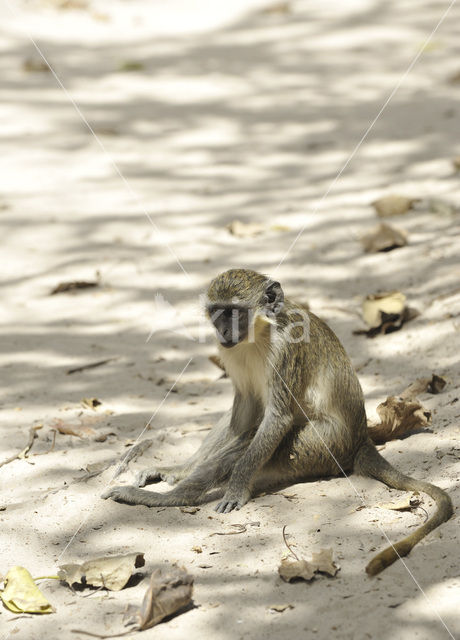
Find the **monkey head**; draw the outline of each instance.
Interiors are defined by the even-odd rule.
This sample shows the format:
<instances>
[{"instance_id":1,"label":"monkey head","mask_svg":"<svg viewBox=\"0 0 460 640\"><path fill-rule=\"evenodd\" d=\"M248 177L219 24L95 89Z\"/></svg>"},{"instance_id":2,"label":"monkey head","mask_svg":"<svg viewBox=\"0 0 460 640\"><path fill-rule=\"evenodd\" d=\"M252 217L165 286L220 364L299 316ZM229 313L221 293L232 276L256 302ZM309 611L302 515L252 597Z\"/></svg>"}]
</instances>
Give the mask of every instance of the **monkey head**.
<instances>
[{"instance_id":1,"label":"monkey head","mask_svg":"<svg viewBox=\"0 0 460 640\"><path fill-rule=\"evenodd\" d=\"M216 331L216 335L219 342L224 348L230 348L244 341L251 340L260 324L274 324L274 319L284 306L284 295L280 284L263 275L251 270L243 269L232 269L218 275L211 283L207 292L206 312Z\"/></svg>"}]
</instances>

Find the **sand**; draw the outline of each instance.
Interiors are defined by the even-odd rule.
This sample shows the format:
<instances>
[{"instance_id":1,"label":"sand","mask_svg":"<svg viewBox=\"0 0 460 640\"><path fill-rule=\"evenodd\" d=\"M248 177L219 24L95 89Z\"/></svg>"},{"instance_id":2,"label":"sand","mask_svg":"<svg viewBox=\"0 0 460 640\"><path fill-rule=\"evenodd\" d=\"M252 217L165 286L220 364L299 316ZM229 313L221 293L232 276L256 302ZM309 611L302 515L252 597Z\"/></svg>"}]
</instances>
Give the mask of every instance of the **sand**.
<instances>
[{"instance_id":1,"label":"sand","mask_svg":"<svg viewBox=\"0 0 460 640\"><path fill-rule=\"evenodd\" d=\"M200 309L200 295L213 275L230 266L246 266L277 276L288 294L307 302L339 335L359 372L369 416L388 395L397 394L418 377L439 373L449 381L443 393L419 397L433 415L432 428L386 445L382 454L405 472L441 485L458 504L460 299L459 279L460 215L428 205L430 198L459 207L459 179L451 160L459 154L458 129L460 86L448 80L459 71L457 30L460 8L455 5L406 78L401 78L448 6L447 2L291 2L291 10L261 11L268 3L247 2L92 2L84 9L58 9L53 2L1 2L0 219L2 226L2 380L1 461L24 447L31 426L42 424L30 455L0 468L0 574L14 565L26 566L34 576L54 575L58 565L107 554L143 551L146 558L145 573L175 561L195 576L194 609L138 636L157 639L210 638L218 640L281 638L439 640L460 636L458 525L457 515L418 545L408 557L372 580L363 572L368 559L385 544L380 527L395 541L424 522L424 510L400 513L375 507L402 494L356 476L295 485L276 494L257 497L239 512L218 516L210 503L195 513L121 505L99 499L115 467L88 478L88 473L120 459L139 436L153 438L153 445L119 479L128 483L136 471L152 464L179 462L192 453L231 401L231 384L207 358L216 350ZM1 638L83 639L72 628L106 634L121 632L126 605L141 603L146 579L118 593L97 592L86 599L55 581L42 582L42 590L57 609L51 616L18 616L2 608L0 615ZM398 332L371 340L352 332L364 326L359 313L365 294L397 288L421 314ZM416 209L389 221L409 233L409 246L387 253L365 254L358 238L378 222L371 202L392 192L423 200ZM297 553L305 557L330 546L341 568L336 578L319 577L311 583L285 584L278 575L285 526ZM57 434L53 450L53 426L70 424L89 427L106 440ZM263 233L246 239L232 236L225 226L236 220L264 225ZM99 280L99 287L51 296L50 291L62 281ZM50 72L26 70L41 61L29 37L34 37L68 93ZM336 177L400 80L402 84L340 176ZM114 357L104 366L66 375L67 369ZM245 532L225 537L211 533L235 531L231 524L247 524ZM94 410L82 407L81 399L95 397L103 403Z\"/></svg>"}]
</instances>

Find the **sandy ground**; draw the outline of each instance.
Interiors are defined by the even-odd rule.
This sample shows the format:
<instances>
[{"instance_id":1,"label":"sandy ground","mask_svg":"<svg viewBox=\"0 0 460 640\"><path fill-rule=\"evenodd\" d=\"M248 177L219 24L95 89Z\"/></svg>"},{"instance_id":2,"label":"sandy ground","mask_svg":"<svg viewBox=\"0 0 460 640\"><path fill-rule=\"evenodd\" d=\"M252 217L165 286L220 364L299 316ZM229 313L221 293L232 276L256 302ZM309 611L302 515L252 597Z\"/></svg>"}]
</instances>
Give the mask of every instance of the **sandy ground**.
<instances>
[{"instance_id":1,"label":"sandy ground","mask_svg":"<svg viewBox=\"0 0 460 640\"><path fill-rule=\"evenodd\" d=\"M143 437L154 437L154 445L120 479L128 483L135 471L157 461L178 462L191 453L231 401L231 385L207 359L214 350L210 329L203 328L198 296L215 273L231 266L247 266L278 276L288 293L304 300L336 330L358 368L370 417L384 397L401 391L418 376L439 373L449 380L444 393L420 397L433 414L432 429L386 445L384 455L402 470L445 487L458 505L460 300L459 287L460 216L416 210L393 221L409 232L409 246L387 254L364 254L358 236L377 222L371 201L392 192L460 204L459 176L450 162L459 152L460 86L447 80L459 70L458 26L460 6L454 7L326 199L320 200L449 4L444 1L292 2L291 11L262 12L263 2L90 2L89 8L60 10L45 2L0 2L1 132L0 219L2 226L2 460L20 450L32 425L43 424L30 456L1 468L0 573L21 564L36 576L54 574L58 564L117 552L144 551L149 570L176 561L195 575L194 609L142 635L150 639L215 638L219 640L281 638L441 640L460 636L458 520L456 516L420 544L408 558L372 581L363 572L367 560L385 544L377 524L395 541L423 521L424 512L396 513L374 507L399 495L377 483L354 477L304 484L255 499L240 512L218 516L208 504L192 515L173 509L134 508L99 499L115 467L88 479L87 471L120 458L156 412ZM122 592L79 597L54 580L42 584L57 613L39 617L0 612L1 640L85 638L71 628L111 634L123 630L122 614L127 604L141 602L147 579ZM372 340L355 335L363 295L383 289L401 289L422 315L398 332ZM342 568L336 579L320 578L310 584L284 584L278 576L283 524L303 556L331 546ZM58 434L52 452L52 423L91 419L97 433L112 433L102 442ZM48 292L61 281L92 279L100 273L101 287L52 297ZM225 227L236 218L266 225L266 232L254 238L234 238ZM66 96L51 73L23 69L40 60L29 37L35 38L68 92ZM105 366L66 376L68 368L113 357ZM210 536L237 523L255 523L236 536ZM81 398L96 396L103 404L95 411L81 408ZM99 138L97 142L68 99L74 99ZM269 609L284 603L293 606L280 614ZM286 253L300 230L304 232L286 257ZM355 488L368 506L362 510Z\"/></svg>"}]
</instances>

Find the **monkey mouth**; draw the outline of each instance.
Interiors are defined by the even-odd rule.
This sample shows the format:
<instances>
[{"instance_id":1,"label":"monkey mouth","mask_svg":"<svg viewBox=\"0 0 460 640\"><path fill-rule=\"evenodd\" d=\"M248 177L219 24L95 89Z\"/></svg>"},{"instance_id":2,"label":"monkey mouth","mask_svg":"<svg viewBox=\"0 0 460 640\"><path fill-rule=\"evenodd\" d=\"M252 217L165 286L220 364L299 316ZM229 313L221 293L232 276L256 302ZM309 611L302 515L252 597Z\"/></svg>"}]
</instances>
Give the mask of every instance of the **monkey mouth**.
<instances>
[{"instance_id":1,"label":"monkey mouth","mask_svg":"<svg viewBox=\"0 0 460 640\"><path fill-rule=\"evenodd\" d=\"M231 348L237 345L239 341L238 342L230 341L219 341L220 346L221 346L227 349Z\"/></svg>"}]
</instances>

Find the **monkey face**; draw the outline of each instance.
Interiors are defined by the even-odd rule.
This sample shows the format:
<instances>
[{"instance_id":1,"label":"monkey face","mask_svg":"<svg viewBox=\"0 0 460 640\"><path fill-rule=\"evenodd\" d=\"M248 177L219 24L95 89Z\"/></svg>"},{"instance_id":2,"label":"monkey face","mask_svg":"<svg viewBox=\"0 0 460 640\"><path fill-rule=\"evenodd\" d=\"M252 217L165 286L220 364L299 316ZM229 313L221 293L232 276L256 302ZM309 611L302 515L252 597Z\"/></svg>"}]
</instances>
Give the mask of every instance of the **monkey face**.
<instances>
[{"instance_id":1,"label":"monkey face","mask_svg":"<svg viewBox=\"0 0 460 640\"><path fill-rule=\"evenodd\" d=\"M223 306L213 305L207 307L208 315L212 323L216 330L216 335L219 342L224 348L230 348L247 339L253 313L252 308L236 305Z\"/></svg>"}]
</instances>

